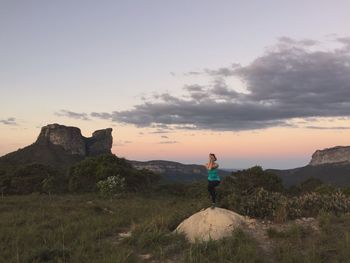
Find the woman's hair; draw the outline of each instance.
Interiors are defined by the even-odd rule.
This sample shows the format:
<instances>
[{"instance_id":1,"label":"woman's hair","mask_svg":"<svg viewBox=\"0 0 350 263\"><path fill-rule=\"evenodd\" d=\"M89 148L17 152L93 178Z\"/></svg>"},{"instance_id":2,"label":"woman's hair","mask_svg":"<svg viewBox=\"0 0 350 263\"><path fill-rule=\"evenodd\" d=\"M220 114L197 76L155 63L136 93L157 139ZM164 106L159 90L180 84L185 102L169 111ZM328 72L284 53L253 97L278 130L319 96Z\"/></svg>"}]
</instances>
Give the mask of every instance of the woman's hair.
<instances>
[{"instance_id":1,"label":"woman's hair","mask_svg":"<svg viewBox=\"0 0 350 263\"><path fill-rule=\"evenodd\" d=\"M214 153L210 153L210 155L214 157L214 161L218 160L217 159Z\"/></svg>"}]
</instances>

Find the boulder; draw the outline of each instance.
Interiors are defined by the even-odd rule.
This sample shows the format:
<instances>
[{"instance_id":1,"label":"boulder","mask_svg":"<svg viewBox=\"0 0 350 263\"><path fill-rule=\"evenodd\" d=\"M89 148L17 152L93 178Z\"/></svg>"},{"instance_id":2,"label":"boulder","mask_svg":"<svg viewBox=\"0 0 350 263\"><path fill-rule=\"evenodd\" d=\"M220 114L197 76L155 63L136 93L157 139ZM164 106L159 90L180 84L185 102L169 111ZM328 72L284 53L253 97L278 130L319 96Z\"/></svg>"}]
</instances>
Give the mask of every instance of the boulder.
<instances>
[{"instance_id":1,"label":"boulder","mask_svg":"<svg viewBox=\"0 0 350 263\"><path fill-rule=\"evenodd\" d=\"M230 236L233 230L241 226L244 222L244 217L232 211L225 209L215 207L217 208L208 208L204 210L199 211L183 221L174 231L174 233L184 233L189 241L193 243L197 240L198 241L202 241L217 240L222 238L226 236Z\"/></svg>"}]
</instances>

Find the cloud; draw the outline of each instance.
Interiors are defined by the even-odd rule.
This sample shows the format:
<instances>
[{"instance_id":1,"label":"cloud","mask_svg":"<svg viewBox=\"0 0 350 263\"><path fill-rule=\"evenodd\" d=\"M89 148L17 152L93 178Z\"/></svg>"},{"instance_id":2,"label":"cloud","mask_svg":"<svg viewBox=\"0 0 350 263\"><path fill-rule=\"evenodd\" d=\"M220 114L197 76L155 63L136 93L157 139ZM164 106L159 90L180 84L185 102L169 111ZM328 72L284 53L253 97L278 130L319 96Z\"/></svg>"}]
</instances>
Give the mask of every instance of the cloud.
<instances>
[{"instance_id":1,"label":"cloud","mask_svg":"<svg viewBox=\"0 0 350 263\"><path fill-rule=\"evenodd\" d=\"M13 117L8 117L10 118L0 120L0 123L7 125L18 125L16 122L15 118Z\"/></svg>"},{"instance_id":2,"label":"cloud","mask_svg":"<svg viewBox=\"0 0 350 263\"><path fill-rule=\"evenodd\" d=\"M128 144L133 142L128 140L121 141L123 140L120 140L118 141L114 143L113 142L113 146L126 146L124 145Z\"/></svg>"},{"instance_id":3,"label":"cloud","mask_svg":"<svg viewBox=\"0 0 350 263\"><path fill-rule=\"evenodd\" d=\"M54 114L58 116L64 116L69 118L78 119L86 120L90 120L90 118L88 118L88 114L86 113L78 113L67 110L62 109L62 110L59 111L61 112L55 112Z\"/></svg>"},{"instance_id":4,"label":"cloud","mask_svg":"<svg viewBox=\"0 0 350 263\"><path fill-rule=\"evenodd\" d=\"M159 142L159 144L171 144L180 143L177 141L163 141Z\"/></svg>"},{"instance_id":5,"label":"cloud","mask_svg":"<svg viewBox=\"0 0 350 263\"><path fill-rule=\"evenodd\" d=\"M264 53L246 66L234 63L227 67L222 67L218 69L204 69L201 73L212 79L206 86L197 84L184 86L185 95L175 96L168 92L156 95L152 99L136 105L131 110L115 111L111 113L112 121L131 124L141 127L152 127L152 125L161 125L165 128L170 126L174 129L190 129L229 130L234 131L260 129L278 126L289 127L297 127L291 122L295 118L305 119L323 117L350 117L350 48L350 38L334 38L342 48L324 49L319 47L319 41L309 39L295 40L288 37L280 37L276 44L266 49ZM232 77L240 79L248 92L243 93L227 84L227 79Z\"/></svg>"},{"instance_id":6,"label":"cloud","mask_svg":"<svg viewBox=\"0 0 350 263\"><path fill-rule=\"evenodd\" d=\"M349 130L350 128L350 127L340 126L331 127L319 126L306 126L303 128L313 129L328 130Z\"/></svg>"},{"instance_id":7,"label":"cloud","mask_svg":"<svg viewBox=\"0 0 350 263\"><path fill-rule=\"evenodd\" d=\"M157 129L157 130L149 132L151 134L161 134L173 132L166 129Z\"/></svg>"},{"instance_id":8,"label":"cloud","mask_svg":"<svg viewBox=\"0 0 350 263\"><path fill-rule=\"evenodd\" d=\"M202 73L199 71L191 71L184 73L184 75L199 75Z\"/></svg>"},{"instance_id":9,"label":"cloud","mask_svg":"<svg viewBox=\"0 0 350 263\"><path fill-rule=\"evenodd\" d=\"M113 116L109 113L105 112L97 113L99 112L92 112L90 115L93 117L104 119L109 119Z\"/></svg>"}]
</instances>

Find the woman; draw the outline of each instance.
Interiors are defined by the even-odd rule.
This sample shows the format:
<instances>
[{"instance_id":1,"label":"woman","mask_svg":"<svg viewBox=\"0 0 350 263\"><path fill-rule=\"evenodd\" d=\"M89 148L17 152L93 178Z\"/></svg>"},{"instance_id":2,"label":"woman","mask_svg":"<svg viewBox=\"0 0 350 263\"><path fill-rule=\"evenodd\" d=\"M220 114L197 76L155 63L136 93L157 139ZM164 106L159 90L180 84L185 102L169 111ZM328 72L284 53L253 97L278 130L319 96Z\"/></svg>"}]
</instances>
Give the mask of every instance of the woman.
<instances>
[{"instance_id":1,"label":"woman","mask_svg":"<svg viewBox=\"0 0 350 263\"><path fill-rule=\"evenodd\" d=\"M209 162L205 165L208 170L208 190L211 196L212 204L211 208L215 208L216 196L216 194L215 187L219 185L220 183L220 178L217 173L217 168L220 166L215 162L217 159L215 155L216 154L210 153L209 156Z\"/></svg>"}]
</instances>

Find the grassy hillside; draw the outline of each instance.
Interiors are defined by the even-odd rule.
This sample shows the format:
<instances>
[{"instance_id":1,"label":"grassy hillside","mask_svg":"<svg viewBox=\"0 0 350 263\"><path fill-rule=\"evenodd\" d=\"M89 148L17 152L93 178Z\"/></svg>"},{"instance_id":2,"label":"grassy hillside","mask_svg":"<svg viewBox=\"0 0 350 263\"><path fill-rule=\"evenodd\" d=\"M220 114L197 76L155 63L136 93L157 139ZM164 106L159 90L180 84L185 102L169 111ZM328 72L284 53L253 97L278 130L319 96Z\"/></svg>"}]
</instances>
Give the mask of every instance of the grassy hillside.
<instances>
[{"instance_id":1,"label":"grassy hillside","mask_svg":"<svg viewBox=\"0 0 350 263\"><path fill-rule=\"evenodd\" d=\"M220 241L192 244L188 243L183 235L172 233L176 226L185 218L209 205L209 200L205 197L205 187L202 196L192 197L188 195L162 194L127 194L115 200L100 199L96 194L68 195L51 195L5 196L0 201L0 252L0 262L189 262L326 262L349 262L350 254L350 215L335 216L322 213L318 218L321 227L319 233L294 224L283 230L277 230L272 227L265 229L273 245L270 255L261 250L254 239L239 229L233 232L231 236Z\"/></svg>"},{"instance_id":2,"label":"grassy hillside","mask_svg":"<svg viewBox=\"0 0 350 263\"><path fill-rule=\"evenodd\" d=\"M337 188L325 185L316 180L309 180L295 189L285 189L279 177L257 166L237 172L225 177L218 188L218 206L235 211L245 216L251 217L254 222L253 228L243 226L232 232L230 236L219 241L190 244L182 234L174 234L173 231L184 219L210 205L206 181L187 184L159 182L157 175L145 170L134 170L125 160L112 155L103 155L96 158L89 158L74 165L70 171L69 184L73 191L59 195L49 191L39 191L35 188L28 195L3 195L0 199L0 262L176 262L350 262L350 193L348 188ZM47 167L36 164L30 167L31 174L28 178L28 167L17 170L14 184L24 191L29 187L48 187L47 179L43 185L34 184L41 176L51 172ZM107 184L107 190L115 190L102 195L98 186L100 182L120 175L126 180L125 188L120 185L115 189Z\"/></svg>"},{"instance_id":3,"label":"grassy hillside","mask_svg":"<svg viewBox=\"0 0 350 263\"><path fill-rule=\"evenodd\" d=\"M14 166L36 163L50 166L65 173L68 167L84 159L84 157L76 154L71 154L67 152L60 146L49 143L44 145L35 143L31 144L31 145L21 148L16 151L12 152L0 157L0 167L16 167Z\"/></svg>"}]
</instances>

